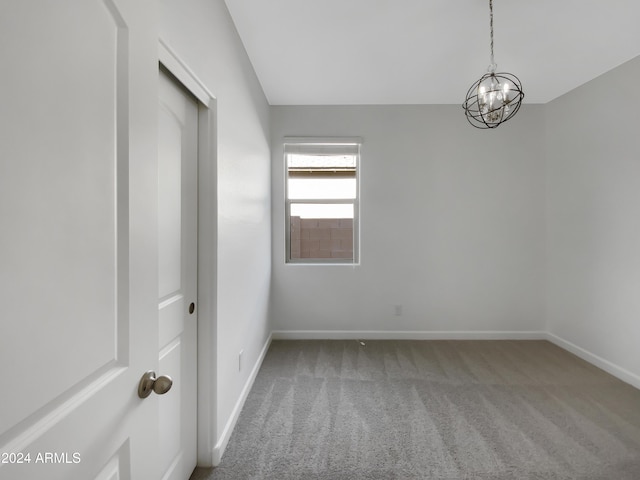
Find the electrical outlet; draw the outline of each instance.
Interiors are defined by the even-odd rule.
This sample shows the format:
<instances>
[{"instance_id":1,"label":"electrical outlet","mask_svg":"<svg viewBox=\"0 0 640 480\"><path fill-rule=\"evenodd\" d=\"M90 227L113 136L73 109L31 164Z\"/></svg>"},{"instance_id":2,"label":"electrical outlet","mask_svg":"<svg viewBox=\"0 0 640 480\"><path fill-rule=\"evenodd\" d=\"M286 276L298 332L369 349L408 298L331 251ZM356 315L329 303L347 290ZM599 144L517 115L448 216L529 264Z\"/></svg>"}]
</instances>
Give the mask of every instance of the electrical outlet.
<instances>
[{"instance_id":1,"label":"electrical outlet","mask_svg":"<svg viewBox=\"0 0 640 480\"><path fill-rule=\"evenodd\" d=\"M242 363L243 351L242 349L239 353L238 358L238 370L241 371L242 369Z\"/></svg>"},{"instance_id":2,"label":"electrical outlet","mask_svg":"<svg viewBox=\"0 0 640 480\"><path fill-rule=\"evenodd\" d=\"M394 305L394 315L397 316L402 316L403 312L403 308L402 305Z\"/></svg>"}]
</instances>

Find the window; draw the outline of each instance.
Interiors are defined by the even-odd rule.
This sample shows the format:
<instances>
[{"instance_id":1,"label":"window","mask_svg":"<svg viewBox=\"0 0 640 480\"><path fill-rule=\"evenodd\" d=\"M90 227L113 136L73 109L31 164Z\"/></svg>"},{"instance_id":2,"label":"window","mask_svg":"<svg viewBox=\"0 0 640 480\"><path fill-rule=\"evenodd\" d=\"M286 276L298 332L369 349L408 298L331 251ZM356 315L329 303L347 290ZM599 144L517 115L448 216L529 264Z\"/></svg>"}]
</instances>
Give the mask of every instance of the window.
<instances>
[{"instance_id":1,"label":"window","mask_svg":"<svg viewBox=\"0 0 640 480\"><path fill-rule=\"evenodd\" d=\"M360 140L330 139L323 140L313 139L286 139L284 147L286 179L285 184L286 210L286 262L291 263L359 263L358 244Z\"/></svg>"}]
</instances>

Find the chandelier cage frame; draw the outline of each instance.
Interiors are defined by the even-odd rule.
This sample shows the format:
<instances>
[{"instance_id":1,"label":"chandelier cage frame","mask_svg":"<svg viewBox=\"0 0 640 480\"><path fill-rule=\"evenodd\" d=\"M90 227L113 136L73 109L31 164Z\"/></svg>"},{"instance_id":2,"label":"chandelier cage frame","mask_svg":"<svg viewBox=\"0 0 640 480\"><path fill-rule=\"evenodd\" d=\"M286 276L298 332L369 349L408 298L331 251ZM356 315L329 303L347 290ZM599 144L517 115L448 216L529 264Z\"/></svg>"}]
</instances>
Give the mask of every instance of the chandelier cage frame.
<instances>
[{"instance_id":1,"label":"chandelier cage frame","mask_svg":"<svg viewBox=\"0 0 640 480\"><path fill-rule=\"evenodd\" d=\"M521 82L515 75L505 72L496 72L497 66L494 59L493 4L493 0L489 0L490 14L490 64L486 73L469 88L464 102L462 106L465 111L466 117L471 125L480 129L493 129L512 118L520 109L524 95Z\"/></svg>"}]
</instances>

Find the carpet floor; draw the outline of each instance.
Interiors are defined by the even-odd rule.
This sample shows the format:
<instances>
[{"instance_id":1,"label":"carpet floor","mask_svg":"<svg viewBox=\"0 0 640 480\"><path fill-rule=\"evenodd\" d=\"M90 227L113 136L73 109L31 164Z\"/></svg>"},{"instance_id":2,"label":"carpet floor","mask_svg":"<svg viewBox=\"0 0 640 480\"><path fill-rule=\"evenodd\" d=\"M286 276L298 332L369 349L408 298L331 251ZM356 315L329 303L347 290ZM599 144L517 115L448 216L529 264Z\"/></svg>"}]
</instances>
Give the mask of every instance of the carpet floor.
<instances>
[{"instance_id":1,"label":"carpet floor","mask_svg":"<svg viewBox=\"0 0 640 480\"><path fill-rule=\"evenodd\" d=\"M356 341L273 341L242 411L220 465L212 469L196 469L191 480L265 479L354 480L360 479L589 480L640 480L640 391L546 341L365 341L364 345Z\"/></svg>"}]
</instances>

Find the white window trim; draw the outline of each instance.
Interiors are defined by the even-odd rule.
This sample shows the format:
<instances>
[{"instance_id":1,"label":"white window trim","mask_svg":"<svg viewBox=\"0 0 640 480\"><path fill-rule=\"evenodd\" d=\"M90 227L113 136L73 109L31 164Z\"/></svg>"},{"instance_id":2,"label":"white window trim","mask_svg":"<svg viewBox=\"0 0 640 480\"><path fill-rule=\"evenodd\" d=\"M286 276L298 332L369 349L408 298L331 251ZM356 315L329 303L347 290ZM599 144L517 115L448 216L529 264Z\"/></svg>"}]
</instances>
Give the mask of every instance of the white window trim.
<instances>
[{"instance_id":1,"label":"white window trim","mask_svg":"<svg viewBox=\"0 0 640 480\"><path fill-rule=\"evenodd\" d=\"M360 265L360 187L361 165L361 155L362 137L284 137L283 142L284 172L285 238L285 253L284 257L286 265L337 265L356 266ZM291 203L322 203L353 204L354 211L353 226L353 259L324 258L320 259L294 259L290 258L291 247L290 243L291 237L291 222L289 213ZM295 146L300 146L300 150L309 153L316 145L321 152L323 146L336 146L355 147L356 161L356 199L298 199L290 200L288 193L288 178L287 155L296 150Z\"/></svg>"}]
</instances>

